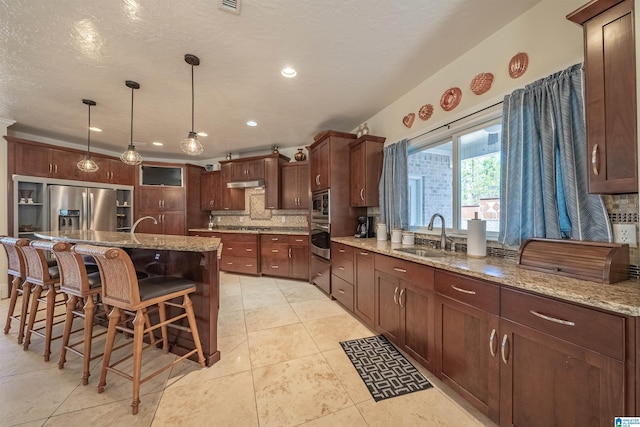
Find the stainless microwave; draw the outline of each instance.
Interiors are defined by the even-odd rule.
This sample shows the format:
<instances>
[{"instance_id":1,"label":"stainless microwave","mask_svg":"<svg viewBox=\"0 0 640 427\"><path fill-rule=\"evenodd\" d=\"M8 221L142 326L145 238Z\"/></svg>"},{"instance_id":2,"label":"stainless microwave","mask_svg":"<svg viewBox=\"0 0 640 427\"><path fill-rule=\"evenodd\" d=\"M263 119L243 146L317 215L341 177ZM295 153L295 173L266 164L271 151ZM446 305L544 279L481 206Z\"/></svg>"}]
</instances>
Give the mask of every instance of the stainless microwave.
<instances>
[{"instance_id":1,"label":"stainless microwave","mask_svg":"<svg viewBox=\"0 0 640 427\"><path fill-rule=\"evenodd\" d=\"M311 222L320 223L330 223L330 195L329 190L323 190L312 194Z\"/></svg>"}]
</instances>

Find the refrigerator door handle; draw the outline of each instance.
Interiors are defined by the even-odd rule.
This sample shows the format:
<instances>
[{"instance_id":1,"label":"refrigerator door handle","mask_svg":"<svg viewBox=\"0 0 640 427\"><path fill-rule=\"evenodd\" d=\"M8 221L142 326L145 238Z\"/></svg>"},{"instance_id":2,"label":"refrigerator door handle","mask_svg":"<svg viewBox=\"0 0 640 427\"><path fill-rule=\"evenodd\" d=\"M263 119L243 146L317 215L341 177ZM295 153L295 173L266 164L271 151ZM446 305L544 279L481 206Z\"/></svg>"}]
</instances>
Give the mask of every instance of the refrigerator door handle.
<instances>
[{"instance_id":1,"label":"refrigerator door handle","mask_svg":"<svg viewBox=\"0 0 640 427\"><path fill-rule=\"evenodd\" d=\"M94 205L94 196L93 192L89 192L89 206L87 218L87 230L91 230L94 219L94 213L93 209Z\"/></svg>"},{"instance_id":2,"label":"refrigerator door handle","mask_svg":"<svg viewBox=\"0 0 640 427\"><path fill-rule=\"evenodd\" d=\"M89 229L87 222L88 222L88 215L86 214L88 209L88 191L82 191L82 209L85 214L86 215L81 215L79 219L78 230L85 231Z\"/></svg>"}]
</instances>

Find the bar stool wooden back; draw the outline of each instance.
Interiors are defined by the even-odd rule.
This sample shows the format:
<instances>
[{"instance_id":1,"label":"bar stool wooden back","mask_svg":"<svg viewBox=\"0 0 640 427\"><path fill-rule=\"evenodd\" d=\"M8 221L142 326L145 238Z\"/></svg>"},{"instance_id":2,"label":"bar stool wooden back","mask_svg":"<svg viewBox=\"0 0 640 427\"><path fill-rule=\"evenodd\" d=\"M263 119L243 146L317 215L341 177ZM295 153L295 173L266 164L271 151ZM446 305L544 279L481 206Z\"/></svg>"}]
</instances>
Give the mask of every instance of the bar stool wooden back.
<instances>
[{"instance_id":1,"label":"bar stool wooden back","mask_svg":"<svg viewBox=\"0 0 640 427\"><path fill-rule=\"evenodd\" d=\"M25 337L23 346L24 350L28 350L32 333L45 338L45 347L43 355L45 361L49 361L51 350L51 341L63 337L61 336L52 337L53 325L63 322L55 319L59 317L54 315L55 307L64 303L64 294L60 294L56 290L59 284L59 271L57 265L49 265L44 252L47 248L48 241L33 240L29 245L21 247L26 263L27 269L25 285L33 286ZM46 312L43 326L36 327L36 318L40 302L46 304ZM57 299L58 294L63 299ZM41 294L46 291L44 298Z\"/></svg>"},{"instance_id":2,"label":"bar stool wooden back","mask_svg":"<svg viewBox=\"0 0 640 427\"><path fill-rule=\"evenodd\" d=\"M83 366L82 381L83 385L87 385L90 374L90 362L103 354L91 355L93 332L94 316L97 302L101 289L100 274L96 267L94 273L88 273L87 269L81 256L72 251L72 244L64 242L50 242L42 242L41 248L45 248L53 253L56 259L60 275L60 292L67 295L66 311L61 351L57 366L61 369L65 366L67 349L83 358ZM69 344L71 334L80 330L72 331L73 322L75 317L83 318L83 339ZM97 336L102 335L107 332L103 332Z\"/></svg>"},{"instance_id":3,"label":"bar stool wooden back","mask_svg":"<svg viewBox=\"0 0 640 427\"><path fill-rule=\"evenodd\" d=\"M121 249L78 244L74 248L74 252L83 255L92 255L96 259L101 275L103 302L114 308L109 315L108 330L100 379L98 385L98 392L103 392L106 384L106 376L109 371L133 381L132 415L138 413L140 385L186 358L196 354L201 367L206 366L199 336L192 304L189 294L196 291L195 283L187 279L165 276L156 276L138 281L133 263L127 253ZM141 379L142 355L143 349L149 348L153 343L143 348L143 335L160 327L164 353L169 351L167 326L187 317L188 328L178 324L180 329L189 331L192 335L195 348L163 367ZM118 330L133 334L133 354L112 363L110 359L117 329ZM159 323L145 328L145 317L147 308L158 305ZM131 374L118 370L116 366L133 356L133 373ZM124 311L136 312L132 329L123 321ZM167 319L167 307L180 308L181 313ZM174 299L182 302L170 301Z\"/></svg>"},{"instance_id":4,"label":"bar stool wooden back","mask_svg":"<svg viewBox=\"0 0 640 427\"><path fill-rule=\"evenodd\" d=\"M26 323L28 308L28 302L30 295L30 285L25 286L26 274L26 263L22 252L20 248L29 245L29 240L24 238L2 237L0 241L6 252L8 260L8 274L13 276L9 307L6 321L3 333L8 334L10 330L12 320L18 322L19 326L17 339L19 344L23 344L24 332ZM23 296L22 301L20 314L15 315L15 309L17 302L19 296Z\"/></svg>"}]
</instances>

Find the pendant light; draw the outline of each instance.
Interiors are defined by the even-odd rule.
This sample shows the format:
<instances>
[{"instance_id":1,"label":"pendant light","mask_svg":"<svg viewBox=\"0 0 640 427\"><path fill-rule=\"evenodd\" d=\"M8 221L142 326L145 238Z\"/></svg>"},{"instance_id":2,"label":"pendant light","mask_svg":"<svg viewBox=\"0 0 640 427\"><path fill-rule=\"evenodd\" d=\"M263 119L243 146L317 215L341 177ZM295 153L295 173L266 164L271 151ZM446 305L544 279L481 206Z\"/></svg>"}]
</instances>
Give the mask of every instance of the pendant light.
<instances>
[{"instance_id":1,"label":"pendant light","mask_svg":"<svg viewBox=\"0 0 640 427\"><path fill-rule=\"evenodd\" d=\"M88 106L88 132L87 153L82 160L77 163L77 167L82 171L90 173L96 172L99 168L97 164L91 158L90 150L91 118L90 112L91 110L91 106L95 106L97 102L83 98L82 102Z\"/></svg>"},{"instance_id":2,"label":"pendant light","mask_svg":"<svg viewBox=\"0 0 640 427\"><path fill-rule=\"evenodd\" d=\"M127 87L131 88L131 115L130 138L130 142L126 151L122 154L120 158L122 162L128 165L139 165L143 160L141 155L137 152L133 143L133 113L134 91L135 90L140 88L140 86L137 82L128 80L125 83Z\"/></svg>"},{"instance_id":3,"label":"pendant light","mask_svg":"<svg viewBox=\"0 0 640 427\"><path fill-rule=\"evenodd\" d=\"M190 54L185 54L185 60L191 67L191 75L192 97L192 126L187 138L183 139L180 144L182 151L193 156L201 154L204 150L197 138L197 135L194 130L194 80L193 67L199 65L200 61L197 56Z\"/></svg>"}]
</instances>

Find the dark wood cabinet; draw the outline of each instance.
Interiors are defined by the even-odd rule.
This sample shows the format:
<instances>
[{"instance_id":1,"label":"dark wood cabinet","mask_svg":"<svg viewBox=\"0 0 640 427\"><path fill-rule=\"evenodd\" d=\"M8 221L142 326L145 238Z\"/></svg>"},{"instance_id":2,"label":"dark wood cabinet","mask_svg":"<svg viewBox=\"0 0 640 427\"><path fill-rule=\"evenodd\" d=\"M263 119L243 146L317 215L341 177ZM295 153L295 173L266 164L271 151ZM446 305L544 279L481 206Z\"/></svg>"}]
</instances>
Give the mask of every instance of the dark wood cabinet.
<instances>
[{"instance_id":1,"label":"dark wood cabinet","mask_svg":"<svg viewBox=\"0 0 640 427\"><path fill-rule=\"evenodd\" d=\"M382 255L376 254L375 259L374 287L375 291L375 329L386 336L424 366L431 370L435 370L435 343L434 310L435 306L434 297L434 269L426 266L413 263Z\"/></svg>"},{"instance_id":2,"label":"dark wood cabinet","mask_svg":"<svg viewBox=\"0 0 640 427\"><path fill-rule=\"evenodd\" d=\"M219 233L223 244L219 270L224 271L248 274L258 275L260 270L259 243L259 234L235 233Z\"/></svg>"},{"instance_id":3,"label":"dark wood cabinet","mask_svg":"<svg viewBox=\"0 0 640 427\"><path fill-rule=\"evenodd\" d=\"M314 284L317 286L327 294L331 294L331 267L329 261L311 254L310 259L309 276L310 283Z\"/></svg>"},{"instance_id":4,"label":"dark wood cabinet","mask_svg":"<svg viewBox=\"0 0 640 427\"><path fill-rule=\"evenodd\" d=\"M230 163L221 164L221 208L216 210L244 210L245 206L245 191L241 188L227 188L227 183L232 182L231 174L232 164Z\"/></svg>"},{"instance_id":5,"label":"dark wood cabinet","mask_svg":"<svg viewBox=\"0 0 640 427\"><path fill-rule=\"evenodd\" d=\"M308 236L293 236L285 235L265 234L260 236L261 268L262 274L291 278L307 279L309 274L308 269Z\"/></svg>"},{"instance_id":6,"label":"dark wood cabinet","mask_svg":"<svg viewBox=\"0 0 640 427\"><path fill-rule=\"evenodd\" d=\"M500 426L600 425L614 425L615 416L638 415L633 406L629 410L629 397L625 392L625 358L633 355L625 355L625 330L627 326L625 318L508 289L502 289L502 318L500 324L501 341L500 346Z\"/></svg>"},{"instance_id":7,"label":"dark wood cabinet","mask_svg":"<svg viewBox=\"0 0 640 427\"><path fill-rule=\"evenodd\" d=\"M185 191L183 187L149 186L139 186L135 193L136 201L135 205L136 217L151 216L155 218L159 223L154 225L152 221L144 221L140 223L135 232L180 235L186 235L186 226Z\"/></svg>"},{"instance_id":8,"label":"dark wood cabinet","mask_svg":"<svg viewBox=\"0 0 640 427\"><path fill-rule=\"evenodd\" d=\"M201 180L201 202L200 200L201 209L205 211L220 210L222 209L222 199L221 195L222 191L221 184L221 171L213 171L211 172L203 172Z\"/></svg>"},{"instance_id":9,"label":"dark wood cabinet","mask_svg":"<svg viewBox=\"0 0 640 427\"><path fill-rule=\"evenodd\" d=\"M288 163L283 165L281 169L281 209L297 209L304 210L309 208L309 164L307 160L302 162Z\"/></svg>"},{"instance_id":10,"label":"dark wood cabinet","mask_svg":"<svg viewBox=\"0 0 640 427\"><path fill-rule=\"evenodd\" d=\"M231 162L231 173L230 177L232 181L246 181L251 180L264 179L265 169L264 159L255 159L247 160L239 159Z\"/></svg>"},{"instance_id":11,"label":"dark wood cabinet","mask_svg":"<svg viewBox=\"0 0 640 427\"><path fill-rule=\"evenodd\" d=\"M354 280L354 313L368 326L374 328L375 310L375 282L374 259L374 254L364 250L355 248L354 253L354 267L355 271Z\"/></svg>"},{"instance_id":12,"label":"dark wood cabinet","mask_svg":"<svg viewBox=\"0 0 640 427\"><path fill-rule=\"evenodd\" d=\"M585 55L584 67L585 71L585 106L588 148L589 192L602 194L625 193L634 193L638 192L637 177L637 153L636 80L634 13L634 0L600 0L591 2L567 16L567 18L583 26L584 33Z\"/></svg>"},{"instance_id":13,"label":"dark wood cabinet","mask_svg":"<svg viewBox=\"0 0 640 427\"><path fill-rule=\"evenodd\" d=\"M438 270L435 275L436 303L436 375L459 394L494 421L498 422L500 409L499 392L499 314L500 288L496 285Z\"/></svg>"},{"instance_id":14,"label":"dark wood cabinet","mask_svg":"<svg viewBox=\"0 0 640 427\"><path fill-rule=\"evenodd\" d=\"M119 159L110 158L105 156L99 156L93 155L92 158L95 161L99 168L97 172L91 173L82 172L82 177L83 181L115 184L120 185L134 185L135 166L125 164Z\"/></svg>"},{"instance_id":15,"label":"dark wood cabinet","mask_svg":"<svg viewBox=\"0 0 640 427\"><path fill-rule=\"evenodd\" d=\"M379 206L379 184L382 168L383 154L383 150L385 138L371 135L365 135L350 144L350 198L351 206L358 207Z\"/></svg>"},{"instance_id":16,"label":"dark wood cabinet","mask_svg":"<svg viewBox=\"0 0 640 427\"><path fill-rule=\"evenodd\" d=\"M310 152L310 166L311 190L314 191L328 189L330 185L330 139L326 139L320 143L312 145Z\"/></svg>"},{"instance_id":17,"label":"dark wood cabinet","mask_svg":"<svg viewBox=\"0 0 640 427\"><path fill-rule=\"evenodd\" d=\"M334 298L350 311L353 312L354 292L353 281L354 283L354 263L353 259L354 249L353 247L337 243L332 243L331 275L331 296Z\"/></svg>"}]
</instances>

